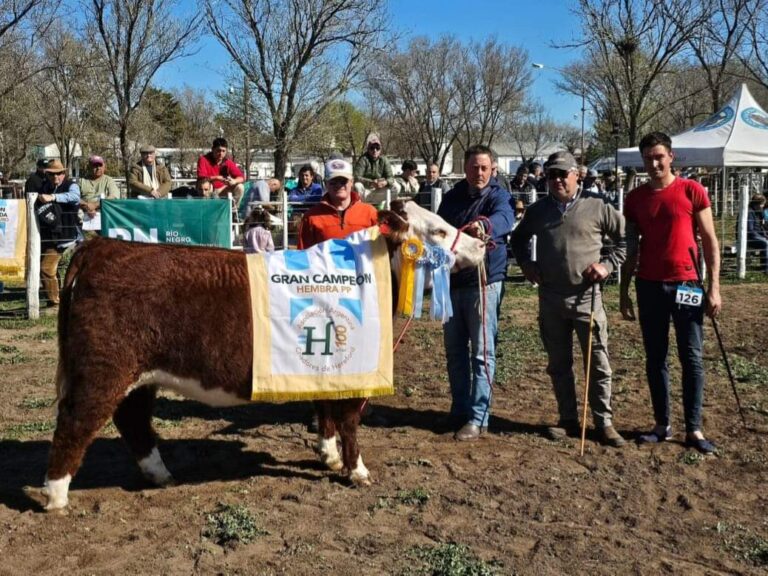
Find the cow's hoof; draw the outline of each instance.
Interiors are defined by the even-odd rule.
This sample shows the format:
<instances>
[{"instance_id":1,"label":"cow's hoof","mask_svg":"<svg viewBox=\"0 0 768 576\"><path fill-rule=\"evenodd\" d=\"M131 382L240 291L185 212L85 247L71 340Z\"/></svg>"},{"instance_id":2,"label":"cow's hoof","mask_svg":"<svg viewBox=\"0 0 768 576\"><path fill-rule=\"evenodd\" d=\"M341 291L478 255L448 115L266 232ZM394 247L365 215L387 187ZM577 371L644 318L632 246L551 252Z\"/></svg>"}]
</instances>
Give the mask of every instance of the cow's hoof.
<instances>
[{"instance_id":1,"label":"cow's hoof","mask_svg":"<svg viewBox=\"0 0 768 576\"><path fill-rule=\"evenodd\" d=\"M165 466L156 447L154 447L148 456L142 459L138 462L140 468L147 481L158 487L167 487L175 484L174 480L172 476Z\"/></svg>"},{"instance_id":2,"label":"cow's hoof","mask_svg":"<svg viewBox=\"0 0 768 576\"><path fill-rule=\"evenodd\" d=\"M367 487L372 485L372 482L370 476L367 472L364 474L359 473L355 469L350 475L350 479L352 483L356 486L361 487Z\"/></svg>"},{"instance_id":3,"label":"cow's hoof","mask_svg":"<svg viewBox=\"0 0 768 576\"><path fill-rule=\"evenodd\" d=\"M42 492L48 499L47 503L44 508L48 511L60 510L66 508L68 504L68 491L71 480L71 476L67 475L60 479L54 480L46 479Z\"/></svg>"},{"instance_id":4,"label":"cow's hoof","mask_svg":"<svg viewBox=\"0 0 768 576\"><path fill-rule=\"evenodd\" d=\"M322 454L321 459L322 463L331 471L340 471L343 467L343 463L341 459L337 455L334 457L323 455Z\"/></svg>"},{"instance_id":5,"label":"cow's hoof","mask_svg":"<svg viewBox=\"0 0 768 576\"><path fill-rule=\"evenodd\" d=\"M44 509L48 512L53 512L65 509L68 505L68 498L58 499L53 499L51 498L45 506Z\"/></svg>"}]
</instances>

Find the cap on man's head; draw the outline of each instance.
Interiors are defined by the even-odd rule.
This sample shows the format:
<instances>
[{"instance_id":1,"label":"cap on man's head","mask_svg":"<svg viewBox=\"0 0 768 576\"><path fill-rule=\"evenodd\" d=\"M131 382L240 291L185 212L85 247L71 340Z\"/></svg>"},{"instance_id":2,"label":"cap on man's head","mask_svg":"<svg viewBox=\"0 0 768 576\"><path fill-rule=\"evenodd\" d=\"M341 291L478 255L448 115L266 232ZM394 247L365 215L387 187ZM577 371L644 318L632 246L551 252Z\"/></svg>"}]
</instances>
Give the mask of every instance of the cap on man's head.
<instances>
[{"instance_id":1,"label":"cap on man's head","mask_svg":"<svg viewBox=\"0 0 768 576\"><path fill-rule=\"evenodd\" d=\"M377 144L381 145L380 136L376 133L370 133L367 138L366 141L366 147L370 146L372 144Z\"/></svg>"},{"instance_id":2,"label":"cap on man's head","mask_svg":"<svg viewBox=\"0 0 768 576\"><path fill-rule=\"evenodd\" d=\"M566 151L554 152L549 156L547 161L544 166L546 170L555 169L567 171L575 170L578 168L578 164L572 154Z\"/></svg>"},{"instance_id":3,"label":"cap on man's head","mask_svg":"<svg viewBox=\"0 0 768 576\"><path fill-rule=\"evenodd\" d=\"M326 180L330 180L339 177L343 177L349 180L353 179L353 168L351 164L345 160L341 159L334 159L327 162L325 166Z\"/></svg>"},{"instance_id":4,"label":"cap on man's head","mask_svg":"<svg viewBox=\"0 0 768 576\"><path fill-rule=\"evenodd\" d=\"M154 146L152 145L142 145L140 149L140 153L144 154L147 153L154 153L156 150Z\"/></svg>"},{"instance_id":5,"label":"cap on man's head","mask_svg":"<svg viewBox=\"0 0 768 576\"><path fill-rule=\"evenodd\" d=\"M50 174L58 174L67 172L64 166L58 159L52 159L48 164L44 171Z\"/></svg>"},{"instance_id":6,"label":"cap on man's head","mask_svg":"<svg viewBox=\"0 0 768 576\"><path fill-rule=\"evenodd\" d=\"M36 165L37 168L41 168L43 169L47 167L50 162L50 159L46 158L41 158L37 160Z\"/></svg>"},{"instance_id":7,"label":"cap on man's head","mask_svg":"<svg viewBox=\"0 0 768 576\"><path fill-rule=\"evenodd\" d=\"M415 161L411 160L404 160L401 166L401 170L405 171L406 170L417 170L417 165Z\"/></svg>"},{"instance_id":8,"label":"cap on man's head","mask_svg":"<svg viewBox=\"0 0 768 576\"><path fill-rule=\"evenodd\" d=\"M95 155L91 155L89 158L89 164L94 165L103 165L105 164L104 160L101 156Z\"/></svg>"}]
</instances>

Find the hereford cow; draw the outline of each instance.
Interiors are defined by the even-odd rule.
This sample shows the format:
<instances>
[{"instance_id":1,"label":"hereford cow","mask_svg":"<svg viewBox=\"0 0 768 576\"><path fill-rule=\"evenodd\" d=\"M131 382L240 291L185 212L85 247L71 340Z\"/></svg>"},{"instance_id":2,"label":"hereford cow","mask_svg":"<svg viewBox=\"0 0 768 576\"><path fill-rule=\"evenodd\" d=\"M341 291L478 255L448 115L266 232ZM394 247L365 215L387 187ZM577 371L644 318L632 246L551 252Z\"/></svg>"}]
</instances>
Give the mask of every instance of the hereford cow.
<instances>
[{"instance_id":1,"label":"hereford cow","mask_svg":"<svg viewBox=\"0 0 768 576\"><path fill-rule=\"evenodd\" d=\"M232 406L250 402L252 371L252 320L245 254L234 251L211 248L134 243L97 237L76 250L66 275L59 313L59 359L57 373L58 417L49 457L45 490L48 510L67 506L69 484L93 438L111 417L149 482L166 486L174 480L161 459L152 425L152 410L158 386L167 387L185 396L215 406ZM484 256L483 242L460 232L413 202L394 202L391 211L380 212L380 223L391 250L410 235L455 251L457 268L476 266ZM345 469L353 483L369 485L369 473L362 461L356 437L361 399L316 402L320 424L318 451L324 464L332 470ZM342 453L339 457L335 433L340 434Z\"/></svg>"}]
</instances>

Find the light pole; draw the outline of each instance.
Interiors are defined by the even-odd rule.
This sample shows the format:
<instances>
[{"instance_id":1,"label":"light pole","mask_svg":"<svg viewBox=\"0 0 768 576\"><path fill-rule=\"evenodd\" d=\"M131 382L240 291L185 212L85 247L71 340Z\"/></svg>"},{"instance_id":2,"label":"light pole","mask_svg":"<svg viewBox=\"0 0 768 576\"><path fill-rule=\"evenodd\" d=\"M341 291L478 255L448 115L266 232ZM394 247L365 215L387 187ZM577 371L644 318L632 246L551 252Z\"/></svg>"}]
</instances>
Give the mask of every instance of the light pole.
<instances>
[{"instance_id":1,"label":"light pole","mask_svg":"<svg viewBox=\"0 0 768 576\"><path fill-rule=\"evenodd\" d=\"M581 139L580 158L579 165L585 165L585 135L586 97L584 88L582 86L581 97L581 106L580 110L581 114ZM540 63L532 63L532 67L539 70L546 69L548 68L557 72L564 76L567 73L562 69L557 67L551 66L548 67Z\"/></svg>"}]
</instances>

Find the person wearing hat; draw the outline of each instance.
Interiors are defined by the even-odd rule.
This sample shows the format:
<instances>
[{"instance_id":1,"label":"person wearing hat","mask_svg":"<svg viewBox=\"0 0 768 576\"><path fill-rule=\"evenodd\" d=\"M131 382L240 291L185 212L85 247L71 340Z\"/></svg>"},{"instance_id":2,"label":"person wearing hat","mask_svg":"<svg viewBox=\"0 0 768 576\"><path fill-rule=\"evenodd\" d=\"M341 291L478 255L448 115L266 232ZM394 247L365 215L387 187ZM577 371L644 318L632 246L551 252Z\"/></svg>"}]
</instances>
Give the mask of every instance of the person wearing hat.
<instances>
[{"instance_id":1,"label":"person wearing hat","mask_svg":"<svg viewBox=\"0 0 768 576\"><path fill-rule=\"evenodd\" d=\"M411 197L415 197L419 191L419 184L416 176L418 169L416 162L412 160L404 160L401 166L401 175L394 179L399 187L398 194Z\"/></svg>"},{"instance_id":2,"label":"person wearing hat","mask_svg":"<svg viewBox=\"0 0 768 576\"><path fill-rule=\"evenodd\" d=\"M82 238L79 224L78 213L80 198L80 189L75 181L67 177L66 169L58 159L53 159L44 170L47 179L39 194L35 205L41 242L41 280L49 301L49 306L59 306L59 289L58 266L61 259L61 252Z\"/></svg>"},{"instance_id":3,"label":"person wearing hat","mask_svg":"<svg viewBox=\"0 0 768 576\"><path fill-rule=\"evenodd\" d=\"M550 376L559 412L558 424L547 429L550 439L561 439L567 436L578 437L580 433L578 406L573 368L573 331L577 334L585 365L591 328L590 316L594 312L588 398L599 440L606 445L618 448L626 443L613 426L613 413L611 407L611 371L608 354L607 317L602 303L601 282L620 266L626 257L622 241L625 225L623 216L601 196L580 190L578 184L578 165L571 153L564 151L551 154L544 166L549 194L528 207L522 220L512 234L512 250L526 278L538 286L540 336L548 356L547 372ZM536 261L531 260L529 240L536 235ZM609 246L602 241L606 235L614 242ZM593 288L595 292L595 308L591 308Z\"/></svg>"},{"instance_id":4,"label":"person wearing hat","mask_svg":"<svg viewBox=\"0 0 768 576\"><path fill-rule=\"evenodd\" d=\"M595 194L600 194L601 192L597 184L597 180L599 176L597 170L593 169L588 169L586 175L583 180L581 185L582 191L588 191Z\"/></svg>"},{"instance_id":5,"label":"person wearing hat","mask_svg":"<svg viewBox=\"0 0 768 576\"><path fill-rule=\"evenodd\" d=\"M29 194L31 192L40 192L42 189L46 181L45 169L50 161L48 158L39 158L36 163L36 171L29 175L25 183L25 194Z\"/></svg>"},{"instance_id":6,"label":"person wearing hat","mask_svg":"<svg viewBox=\"0 0 768 576\"><path fill-rule=\"evenodd\" d=\"M100 206L100 202L102 198L113 199L120 199L120 194L116 182L109 176L105 174L105 161L101 156L95 155L90 155L88 165L89 171L86 177L80 178L78 183L80 188L81 195L80 204L81 209L90 216L93 217Z\"/></svg>"},{"instance_id":7,"label":"person wearing hat","mask_svg":"<svg viewBox=\"0 0 768 576\"><path fill-rule=\"evenodd\" d=\"M395 182L392 168L389 162L382 154L381 142L378 134L370 133L366 140L366 152L358 158L354 168L354 187L359 196L371 204L377 204L385 201L387 188L390 188L392 198L397 196L399 186Z\"/></svg>"},{"instance_id":8,"label":"person wearing hat","mask_svg":"<svg viewBox=\"0 0 768 576\"><path fill-rule=\"evenodd\" d=\"M128 184L128 198L163 198L167 197L171 187L171 178L166 166L156 163L156 151L153 145L145 145L140 148L141 160L130 168Z\"/></svg>"}]
</instances>

